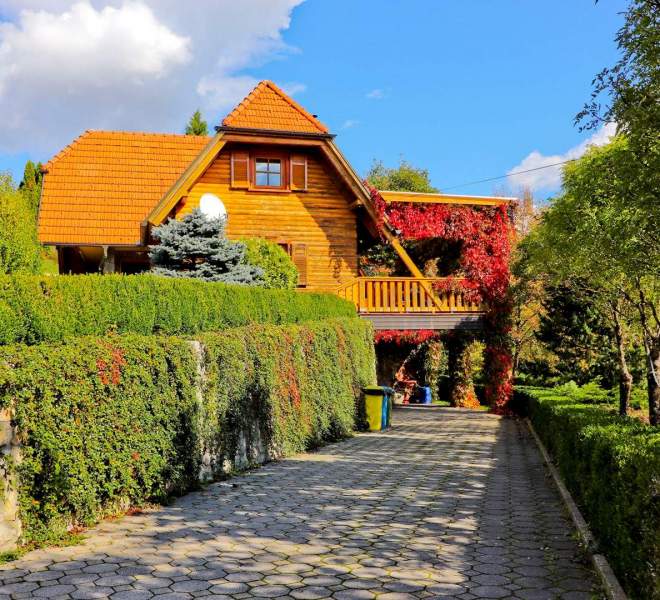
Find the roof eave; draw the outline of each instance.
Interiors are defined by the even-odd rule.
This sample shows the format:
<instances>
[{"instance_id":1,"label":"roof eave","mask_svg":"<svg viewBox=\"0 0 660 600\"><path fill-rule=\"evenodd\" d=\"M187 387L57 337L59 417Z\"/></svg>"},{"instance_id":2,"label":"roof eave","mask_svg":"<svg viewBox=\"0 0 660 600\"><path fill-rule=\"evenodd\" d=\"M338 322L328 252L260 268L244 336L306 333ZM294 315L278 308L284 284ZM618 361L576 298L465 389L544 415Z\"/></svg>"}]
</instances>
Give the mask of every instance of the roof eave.
<instances>
[{"instance_id":1,"label":"roof eave","mask_svg":"<svg viewBox=\"0 0 660 600\"><path fill-rule=\"evenodd\" d=\"M147 246L141 242L132 243L102 242L69 242L47 241L40 241L40 244L46 246L69 247L106 247L119 248L134 249L147 248Z\"/></svg>"},{"instance_id":2,"label":"roof eave","mask_svg":"<svg viewBox=\"0 0 660 600\"><path fill-rule=\"evenodd\" d=\"M307 139L330 140L335 139L335 134L319 132L304 132L281 130L235 127L222 125L214 127L217 132L245 134L246 135L254 135L276 137L303 138Z\"/></svg>"},{"instance_id":3,"label":"roof eave","mask_svg":"<svg viewBox=\"0 0 660 600\"><path fill-rule=\"evenodd\" d=\"M388 204L394 202L428 204L460 204L476 206L492 206L512 203L518 200L516 197L464 195L440 193L412 192L405 191L379 190L380 195Z\"/></svg>"}]
</instances>

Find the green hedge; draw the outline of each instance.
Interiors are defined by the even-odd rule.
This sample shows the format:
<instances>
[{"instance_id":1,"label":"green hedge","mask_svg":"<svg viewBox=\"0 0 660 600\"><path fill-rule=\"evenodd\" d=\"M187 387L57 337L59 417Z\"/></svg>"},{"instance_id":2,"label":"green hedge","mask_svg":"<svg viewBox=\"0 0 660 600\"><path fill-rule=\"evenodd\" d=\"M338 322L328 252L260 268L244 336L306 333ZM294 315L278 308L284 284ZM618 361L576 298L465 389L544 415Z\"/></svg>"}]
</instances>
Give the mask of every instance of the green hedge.
<instances>
[{"instance_id":1,"label":"green hedge","mask_svg":"<svg viewBox=\"0 0 660 600\"><path fill-rule=\"evenodd\" d=\"M597 404L575 401L562 389L519 388L516 393L518 403L526 408L534 426L557 465L567 486L575 498L599 543L600 550L605 554L627 592L634 598L660 598L659 568L660 562L660 428L648 426L632 418L622 418Z\"/></svg>"},{"instance_id":2,"label":"green hedge","mask_svg":"<svg viewBox=\"0 0 660 600\"><path fill-rule=\"evenodd\" d=\"M334 317L355 315L354 305L331 294L311 294L285 290L265 289L145 275L17 276L0 276L0 344L57 341L83 335L104 335L110 331L125 333L180 335L247 325L253 323L287 324Z\"/></svg>"},{"instance_id":3,"label":"green hedge","mask_svg":"<svg viewBox=\"0 0 660 600\"><path fill-rule=\"evenodd\" d=\"M89 525L108 512L152 500L157 500L195 488L202 465L207 477L219 477L227 470L301 451L350 434L356 423L356 401L362 386L374 383L375 375L371 325L361 320L343 318L288 326L256 325L199 336L200 346L176 337L117 335L77 338L62 344L17 345L0 348L0 406L12 409L22 444L22 461L17 466L2 458L18 476L20 511L26 543L47 541L60 535L70 523ZM247 460L240 460L242 447L247 447Z\"/></svg>"}]
</instances>

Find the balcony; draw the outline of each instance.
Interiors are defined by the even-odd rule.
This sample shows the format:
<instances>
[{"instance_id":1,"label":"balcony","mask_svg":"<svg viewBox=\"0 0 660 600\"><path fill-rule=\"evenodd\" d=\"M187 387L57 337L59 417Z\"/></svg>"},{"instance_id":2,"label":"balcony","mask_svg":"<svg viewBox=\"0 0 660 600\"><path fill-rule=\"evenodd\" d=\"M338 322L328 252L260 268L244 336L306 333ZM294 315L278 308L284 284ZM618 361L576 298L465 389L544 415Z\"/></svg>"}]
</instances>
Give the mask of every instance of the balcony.
<instances>
[{"instance_id":1,"label":"balcony","mask_svg":"<svg viewBox=\"0 0 660 600\"><path fill-rule=\"evenodd\" d=\"M339 296L354 303L359 315L372 321L376 329L435 329L440 330L463 329L477 329L481 327L481 320L484 310L481 304L468 300L462 291L437 289L447 278L381 277L359 277L337 288L336 292Z\"/></svg>"}]
</instances>

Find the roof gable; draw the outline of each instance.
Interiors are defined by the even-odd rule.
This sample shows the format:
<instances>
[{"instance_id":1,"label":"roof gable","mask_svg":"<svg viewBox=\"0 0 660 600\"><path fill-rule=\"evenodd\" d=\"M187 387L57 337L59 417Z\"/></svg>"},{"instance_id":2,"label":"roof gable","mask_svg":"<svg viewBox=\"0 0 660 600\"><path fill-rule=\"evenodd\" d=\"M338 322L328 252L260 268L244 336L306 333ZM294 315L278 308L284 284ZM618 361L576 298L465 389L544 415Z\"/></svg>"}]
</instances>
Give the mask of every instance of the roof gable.
<instances>
[{"instance_id":1,"label":"roof gable","mask_svg":"<svg viewBox=\"0 0 660 600\"><path fill-rule=\"evenodd\" d=\"M91 245L138 245L141 241L141 223L154 207L212 139L204 136L98 131L87 131L47 163L39 212L39 240L44 243Z\"/></svg>"},{"instance_id":2,"label":"roof gable","mask_svg":"<svg viewBox=\"0 0 660 600\"><path fill-rule=\"evenodd\" d=\"M228 114L222 122L223 127L231 128L265 130L311 134L328 134L328 128L287 95L271 81L262 81Z\"/></svg>"}]
</instances>

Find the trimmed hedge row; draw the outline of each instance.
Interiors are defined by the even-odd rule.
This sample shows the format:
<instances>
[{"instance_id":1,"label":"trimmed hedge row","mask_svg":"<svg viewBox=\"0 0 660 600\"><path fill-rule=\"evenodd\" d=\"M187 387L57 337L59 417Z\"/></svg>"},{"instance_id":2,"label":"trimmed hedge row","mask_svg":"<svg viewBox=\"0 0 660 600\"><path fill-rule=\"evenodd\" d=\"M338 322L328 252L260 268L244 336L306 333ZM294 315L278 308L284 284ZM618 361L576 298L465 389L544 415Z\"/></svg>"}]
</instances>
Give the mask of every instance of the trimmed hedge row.
<instances>
[{"instance_id":1,"label":"trimmed hedge row","mask_svg":"<svg viewBox=\"0 0 660 600\"><path fill-rule=\"evenodd\" d=\"M125 333L181 335L248 325L252 323L284 324L355 315L353 304L330 294L298 293L294 291L259 288L144 275L15 276L0 276L0 344L53 342L84 335L104 335L109 332Z\"/></svg>"},{"instance_id":2,"label":"trimmed hedge row","mask_svg":"<svg viewBox=\"0 0 660 600\"><path fill-rule=\"evenodd\" d=\"M622 418L600 406L574 400L561 390L534 388L517 388L517 403L526 409L536 430L551 454L565 482L581 509L599 543L600 550L605 554L627 592L634 598L660 598L659 566L660 560L660 428L651 427L631 418Z\"/></svg>"},{"instance_id":3,"label":"trimmed hedge row","mask_svg":"<svg viewBox=\"0 0 660 600\"><path fill-rule=\"evenodd\" d=\"M200 336L197 343L174 337L122 335L78 338L62 344L19 345L0 348L0 406L12 410L22 444L22 462L4 465L19 478L19 508L26 542L43 542L61 535L70 524L89 525L111 511L193 489L200 479L216 478L231 470L300 451L349 435L356 425L356 402L362 387L375 381L372 329L368 323L352 318L284 326L256 325Z\"/></svg>"}]
</instances>

